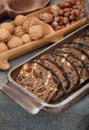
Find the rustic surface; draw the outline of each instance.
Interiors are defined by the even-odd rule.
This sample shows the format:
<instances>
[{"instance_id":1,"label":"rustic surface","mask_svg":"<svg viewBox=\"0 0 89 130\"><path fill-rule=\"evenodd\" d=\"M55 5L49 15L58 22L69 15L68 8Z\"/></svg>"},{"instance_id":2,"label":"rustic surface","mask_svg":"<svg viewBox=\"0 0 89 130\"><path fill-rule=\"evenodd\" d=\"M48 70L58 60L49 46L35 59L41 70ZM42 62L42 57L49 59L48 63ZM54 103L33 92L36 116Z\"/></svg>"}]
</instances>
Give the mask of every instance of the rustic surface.
<instances>
[{"instance_id":1,"label":"rustic surface","mask_svg":"<svg viewBox=\"0 0 89 130\"><path fill-rule=\"evenodd\" d=\"M63 113L59 114L53 114L42 111L38 114L34 116L30 114L14 102L9 98L4 95L5 94L0 93L0 130L60 130L88 130L89 128L89 95L84 98L79 102L69 109ZM11 69L23 61L34 55L40 51L43 49L41 49L39 50L34 52L15 59L11 61L12 67L9 69ZM0 71L0 86L1 86L7 82L7 77L8 73L10 70L4 72L2 71ZM52 4L63 0L51 0L51 4Z\"/></svg>"}]
</instances>

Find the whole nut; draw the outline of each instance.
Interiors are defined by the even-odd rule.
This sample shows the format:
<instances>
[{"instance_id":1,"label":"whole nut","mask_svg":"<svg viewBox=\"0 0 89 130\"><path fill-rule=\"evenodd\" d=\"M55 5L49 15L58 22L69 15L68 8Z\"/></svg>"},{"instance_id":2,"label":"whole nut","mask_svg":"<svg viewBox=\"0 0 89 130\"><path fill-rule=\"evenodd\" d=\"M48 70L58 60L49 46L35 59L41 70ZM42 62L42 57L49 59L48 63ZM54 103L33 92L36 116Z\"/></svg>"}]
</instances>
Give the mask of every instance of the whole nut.
<instances>
[{"instance_id":1,"label":"whole nut","mask_svg":"<svg viewBox=\"0 0 89 130\"><path fill-rule=\"evenodd\" d=\"M32 26L29 30L29 32L31 39L32 40L36 40L42 38L44 36L44 32L43 27L42 25L36 25Z\"/></svg>"},{"instance_id":2,"label":"whole nut","mask_svg":"<svg viewBox=\"0 0 89 130\"><path fill-rule=\"evenodd\" d=\"M71 21L75 21L76 19L76 15L75 14L71 14L69 18Z\"/></svg>"},{"instance_id":3,"label":"whole nut","mask_svg":"<svg viewBox=\"0 0 89 130\"><path fill-rule=\"evenodd\" d=\"M79 17L77 18L82 19L85 17L85 13L80 13Z\"/></svg>"},{"instance_id":4,"label":"whole nut","mask_svg":"<svg viewBox=\"0 0 89 130\"><path fill-rule=\"evenodd\" d=\"M16 16L16 17L14 21L15 25L18 26L22 26L25 21L26 21L27 17L23 15L20 15Z\"/></svg>"},{"instance_id":5,"label":"whole nut","mask_svg":"<svg viewBox=\"0 0 89 130\"><path fill-rule=\"evenodd\" d=\"M21 38L14 36L8 41L8 43L7 44L10 49L15 48L24 44Z\"/></svg>"},{"instance_id":6,"label":"whole nut","mask_svg":"<svg viewBox=\"0 0 89 130\"><path fill-rule=\"evenodd\" d=\"M0 28L0 42L6 42L10 39L11 35L9 31L5 28Z\"/></svg>"},{"instance_id":7,"label":"whole nut","mask_svg":"<svg viewBox=\"0 0 89 130\"><path fill-rule=\"evenodd\" d=\"M54 16L54 20L58 22L61 20L61 17L59 16L55 17Z\"/></svg>"},{"instance_id":8,"label":"whole nut","mask_svg":"<svg viewBox=\"0 0 89 130\"><path fill-rule=\"evenodd\" d=\"M62 18L59 23L60 26L63 26L64 24Z\"/></svg>"},{"instance_id":9,"label":"whole nut","mask_svg":"<svg viewBox=\"0 0 89 130\"><path fill-rule=\"evenodd\" d=\"M68 17L72 14L70 12L66 12L64 15L66 17Z\"/></svg>"},{"instance_id":10,"label":"whole nut","mask_svg":"<svg viewBox=\"0 0 89 130\"><path fill-rule=\"evenodd\" d=\"M54 22L53 21L51 25L54 29L58 26L58 22L56 21L55 21Z\"/></svg>"},{"instance_id":11,"label":"whole nut","mask_svg":"<svg viewBox=\"0 0 89 130\"><path fill-rule=\"evenodd\" d=\"M69 22L69 21L68 17L64 17L63 19L63 23L66 24L70 23Z\"/></svg>"},{"instance_id":12,"label":"whole nut","mask_svg":"<svg viewBox=\"0 0 89 130\"><path fill-rule=\"evenodd\" d=\"M2 23L0 26L0 28L6 28L12 35L14 32L15 28L14 24L9 22L4 22L6 23Z\"/></svg>"},{"instance_id":13,"label":"whole nut","mask_svg":"<svg viewBox=\"0 0 89 130\"><path fill-rule=\"evenodd\" d=\"M72 10L72 8L66 8L65 7L64 12L71 12Z\"/></svg>"},{"instance_id":14,"label":"whole nut","mask_svg":"<svg viewBox=\"0 0 89 130\"><path fill-rule=\"evenodd\" d=\"M61 16L64 16L64 10L62 8L59 12L60 17Z\"/></svg>"},{"instance_id":15,"label":"whole nut","mask_svg":"<svg viewBox=\"0 0 89 130\"><path fill-rule=\"evenodd\" d=\"M50 12L53 13L56 11L56 12L60 12L59 11L61 8L60 7L56 5L52 5L50 8Z\"/></svg>"},{"instance_id":16,"label":"whole nut","mask_svg":"<svg viewBox=\"0 0 89 130\"><path fill-rule=\"evenodd\" d=\"M2 42L0 42L0 53L2 53L9 50L8 49L8 48L6 44Z\"/></svg>"},{"instance_id":17,"label":"whole nut","mask_svg":"<svg viewBox=\"0 0 89 130\"><path fill-rule=\"evenodd\" d=\"M75 16L79 16L81 12L79 9L74 9L73 12L77 15Z\"/></svg>"},{"instance_id":18,"label":"whole nut","mask_svg":"<svg viewBox=\"0 0 89 130\"><path fill-rule=\"evenodd\" d=\"M58 17L59 16L59 12L58 11L54 11L52 15L53 19L54 17Z\"/></svg>"},{"instance_id":19,"label":"whole nut","mask_svg":"<svg viewBox=\"0 0 89 130\"><path fill-rule=\"evenodd\" d=\"M30 19L26 20L23 24L23 29L27 34L29 32L29 28L37 23L36 20L37 19Z\"/></svg>"},{"instance_id":20,"label":"whole nut","mask_svg":"<svg viewBox=\"0 0 89 130\"><path fill-rule=\"evenodd\" d=\"M76 0L65 0L68 2L72 5L75 5L76 4Z\"/></svg>"},{"instance_id":21,"label":"whole nut","mask_svg":"<svg viewBox=\"0 0 89 130\"><path fill-rule=\"evenodd\" d=\"M67 8L71 6L70 3L66 2L64 2L64 7Z\"/></svg>"},{"instance_id":22,"label":"whole nut","mask_svg":"<svg viewBox=\"0 0 89 130\"><path fill-rule=\"evenodd\" d=\"M58 26L54 29L57 31L63 28L61 27L63 26Z\"/></svg>"},{"instance_id":23,"label":"whole nut","mask_svg":"<svg viewBox=\"0 0 89 130\"><path fill-rule=\"evenodd\" d=\"M26 43L31 42L31 39L29 34L23 34L25 35L21 35L23 36L21 37L23 42Z\"/></svg>"},{"instance_id":24,"label":"whole nut","mask_svg":"<svg viewBox=\"0 0 89 130\"><path fill-rule=\"evenodd\" d=\"M21 37L24 33L23 27L21 26L17 26L15 29L15 34L14 32L15 36Z\"/></svg>"},{"instance_id":25,"label":"whole nut","mask_svg":"<svg viewBox=\"0 0 89 130\"><path fill-rule=\"evenodd\" d=\"M52 14L48 13L43 13L45 14L40 14L39 18L43 21L47 23L50 23L52 20Z\"/></svg>"}]
</instances>

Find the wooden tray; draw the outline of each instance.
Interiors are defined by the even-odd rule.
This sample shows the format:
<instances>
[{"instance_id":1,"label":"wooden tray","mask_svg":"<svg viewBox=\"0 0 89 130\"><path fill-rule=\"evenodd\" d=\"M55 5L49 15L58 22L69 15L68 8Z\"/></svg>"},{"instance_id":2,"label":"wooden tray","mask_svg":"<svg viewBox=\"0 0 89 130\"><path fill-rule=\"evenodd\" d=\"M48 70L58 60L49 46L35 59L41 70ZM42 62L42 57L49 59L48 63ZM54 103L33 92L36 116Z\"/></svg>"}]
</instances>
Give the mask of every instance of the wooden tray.
<instances>
[{"instance_id":1,"label":"wooden tray","mask_svg":"<svg viewBox=\"0 0 89 130\"><path fill-rule=\"evenodd\" d=\"M43 24L46 29L49 29L49 33L47 34L42 38L38 40L30 42L27 44L25 44L21 46L17 47L13 49L11 49L5 52L0 54L0 69L2 70L6 70L10 68L10 63L8 61L12 59L20 56L28 52L30 52L40 48L47 45L47 44L54 43L59 40L61 39L68 34L80 27L87 23L87 18L83 18L83 19L71 24L68 26L58 31L54 31L52 27L50 25L43 22L39 20L37 21L41 24ZM52 6L47 7L38 11L34 12L34 13L27 15L28 18L33 19L33 18L38 19L40 13L50 12L50 8ZM59 3L57 4L55 4L59 6L61 4Z\"/></svg>"}]
</instances>

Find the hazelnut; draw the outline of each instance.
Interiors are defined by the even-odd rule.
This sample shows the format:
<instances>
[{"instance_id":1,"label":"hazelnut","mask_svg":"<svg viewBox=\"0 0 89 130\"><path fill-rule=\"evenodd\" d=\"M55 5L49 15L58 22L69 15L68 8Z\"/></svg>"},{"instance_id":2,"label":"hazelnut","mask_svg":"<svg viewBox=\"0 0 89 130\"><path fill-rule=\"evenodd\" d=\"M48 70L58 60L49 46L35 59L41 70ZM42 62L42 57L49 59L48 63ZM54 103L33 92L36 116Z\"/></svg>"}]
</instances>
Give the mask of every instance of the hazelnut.
<instances>
[{"instance_id":1,"label":"hazelnut","mask_svg":"<svg viewBox=\"0 0 89 130\"><path fill-rule=\"evenodd\" d=\"M53 21L51 25L54 29L58 26L58 22L56 21L55 21L54 22Z\"/></svg>"},{"instance_id":2,"label":"hazelnut","mask_svg":"<svg viewBox=\"0 0 89 130\"><path fill-rule=\"evenodd\" d=\"M9 50L8 49L8 48L6 44L2 42L0 42L0 53L2 53Z\"/></svg>"},{"instance_id":3,"label":"hazelnut","mask_svg":"<svg viewBox=\"0 0 89 130\"><path fill-rule=\"evenodd\" d=\"M9 31L5 28L0 28L0 41L2 42L6 42L10 39L11 35Z\"/></svg>"},{"instance_id":4,"label":"hazelnut","mask_svg":"<svg viewBox=\"0 0 89 130\"><path fill-rule=\"evenodd\" d=\"M60 8L60 7L56 5L52 5L50 9L50 12L53 13L56 11L57 12L59 12Z\"/></svg>"},{"instance_id":5,"label":"hazelnut","mask_svg":"<svg viewBox=\"0 0 89 130\"><path fill-rule=\"evenodd\" d=\"M16 17L14 21L15 25L20 26L22 26L25 21L26 21L27 17L23 15L20 15L16 16Z\"/></svg>"},{"instance_id":6,"label":"hazelnut","mask_svg":"<svg viewBox=\"0 0 89 130\"><path fill-rule=\"evenodd\" d=\"M56 17L59 16L59 12L58 11L54 11L52 15L52 17Z\"/></svg>"},{"instance_id":7,"label":"hazelnut","mask_svg":"<svg viewBox=\"0 0 89 130\"><path fill-rule=\"evenodd\" d=\"M72 5L75 5L76 4L76 0L65 0L68 2Z\"/></svg>"},{"instance_id":8,"label":"hazelnut","mask_svg":"<svg viewBox=\"0 0 89 130\"><path fill-rule=\"evenodd\" d=\"M0 28L6 28L12 35L14 32L15 27L13 23L7 22L3 23L0 25Z\"/></svg>"},{"instance_id":9,"label":"hazelnut","mask_svg":"<svg viewBox=\"0 0 89 130\"><path fill-rule=\"evenodd\" d=\"M24 44L21 38L14 36L8 41L8 43L7 44L10 49L13 48L15 48Z\"/></svg>"},{"instance_id":10,"label":"hazelnut","mask_svg":"<svg viewBox=\"0 0 89 130\"><path fill-rule=\"evenodd\" d=\"M43 27L42 25L35 25L33 26L29 29L29 33L31 37L32 40L36 40L42 38L44 36L44 32Z\"/></svg>"},{"instance_id":11,"label":"hazelnut","mask_svg":"<svg viewBox=\"0 0 89 130\"><path fill-rule=\"evenodd\" d=\"M77 18L82 19L85 17L85 13L80 13L79 17Z\"/></svg>"},{"instance_id":12,"label":"hazelnut","mask_svg":"<svg viewBox=\"0 0 89 130\"><path fill-rule=\"evenodd\" d=\"M61 27L63 26L58 26L54 29L57 31L63 28Z\"/></svg>"},{"instance_id":13,"label":"hazelnut","mask_svg":"<svg viewBox=\"0 0 89 130\"><path fill-rule=\"evenodd\" d=\"M64 10L62 8L59 12L60 17L61 16L64 16Z\"/></svg>"},{"instance_id":14,"label":"hazelnut","mask_svg":"<svg viewBox=\"0 0 89 130\"><path fill-rule=\"evenodd\" d=\"M52 20L52 14L48 13L43 13L45 14L40 14L39 18L43 21L47 23L50 23Z\"/></svg>"},{"instance_id":15,"label":"hazelnut","mask_svg":"<svg viewBox=\"0 0 89 130\"><path fill-rule=\"evenodd\" d=\"M72 10L72 8L65 8L64 11L64 13L69 12L73 11Z\"/></svg>"},{"instance_id":16,"label":"hazelnut","mask_svg":"<svg viewBox=\"0 0 89 130\"><path fill-rule=\"evenodd\" d=\"M68 17L72 14L70 12L66 12L64 15L66 17Z\"/></svg>"},{"instance_id":17,"label":"hazelnut","mask_svg":"<svg viewBox=\"0 0 89 130\"><path fill-rule=\"evenodd\" d=\"M66 24L70 23L69 22L69 21L68 17L64 17L63 19L63 23Z\"/></svg>"},{"instance_id":18,"label":"hazelnut","mask_svg":"<svg viewBox=\"0 0 89 130\"><path fill-rule=\"evenodd\" d=\"M81 13L79 9L74 9L72 12L76 14L76 16L79 16L80 14Z\"/></svg>"},{"instance_id":19,"label":"hazelnut","mask_svg":"<svg viewBox=\"0 0 89 130\"><path fill-rule=\"evenodd\" d=\"M69 18L71 21L75 21L76 19L76 15L75 14L71 14Z\"/></svg>"},{"instance_id":20,"label":"hazelnut","mask_svg":"<svg viewBox=\"0 0 89 130\"><path fill-rule=\"evenodd\" d=\"M29 34L23 34L25 35L21 35L23 36L21 37L23 42L26 43L31 42L31 39Z\"/></svg>"},{"instance_id":21,"label":"hazelnut","mask_svg":"<svg viewBox=\"0 0 89 130\"><path fill-rule=\"evenodd\" d=\"M14 32L15 36L21 37L24 33L23 27L21 26L17 26L15 29L15 34Z\"/></svg>"},{"instance_id":22,"label":"hazelnut","mask_svg":"<svg viewBox=\"0 0 89 130\"><path fill-rule=\"evenodd\" d=\"M64 24L62 18L59 23L60 26L64 26L62 25Z\"/></svg>"}]
</instances>

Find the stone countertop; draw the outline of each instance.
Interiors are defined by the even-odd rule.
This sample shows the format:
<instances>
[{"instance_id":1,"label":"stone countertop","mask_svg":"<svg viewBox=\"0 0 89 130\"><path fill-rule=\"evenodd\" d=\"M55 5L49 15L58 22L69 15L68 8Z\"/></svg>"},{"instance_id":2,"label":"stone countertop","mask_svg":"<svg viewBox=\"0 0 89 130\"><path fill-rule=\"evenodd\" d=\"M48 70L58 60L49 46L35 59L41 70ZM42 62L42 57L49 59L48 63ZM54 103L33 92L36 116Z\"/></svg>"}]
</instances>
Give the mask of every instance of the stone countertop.
<instances>
[{"instance_id":1,"label":"stone countertop","mask_svg":"<svg viewBox=\"0 0 89 130\"><path fill-rule=\"evenodd\" d=\"M11 99L0 92L0 130L89 130L89 95L88 95L81 100L81 101L74 105L70 108L64 112L60 114L54 114L43 111L42 111L36 115L34 115L34 116L30 114L14 102ZM25 60L39 52L45 48L47 47L45 47L38 50L15 59L11 61L11 66L10 70L3 72L4 71L0 71L0 86L1 86L7 82L7 76L9 71L14 67ZM51 0L51 4L58 2L63 0Z\"/></svg>"}]
</instances>

